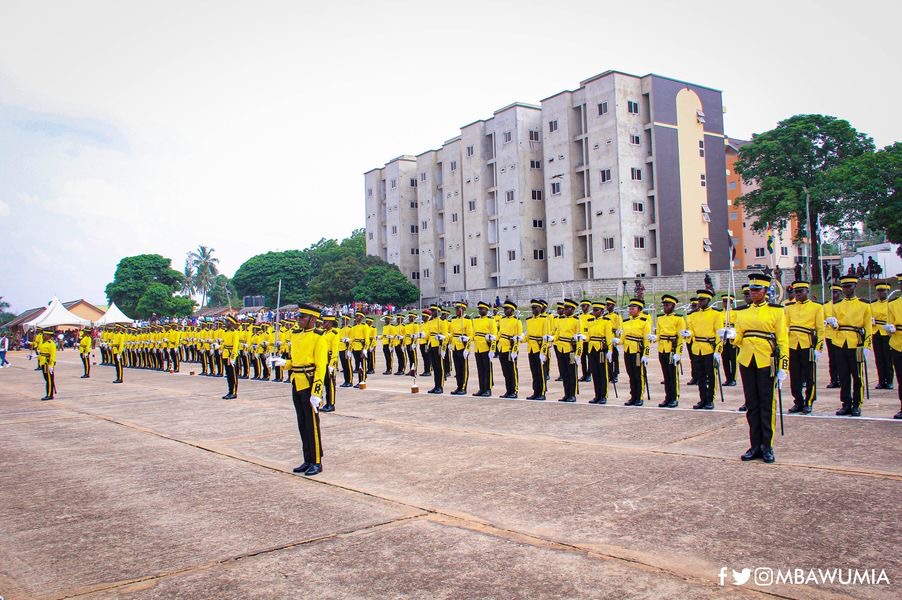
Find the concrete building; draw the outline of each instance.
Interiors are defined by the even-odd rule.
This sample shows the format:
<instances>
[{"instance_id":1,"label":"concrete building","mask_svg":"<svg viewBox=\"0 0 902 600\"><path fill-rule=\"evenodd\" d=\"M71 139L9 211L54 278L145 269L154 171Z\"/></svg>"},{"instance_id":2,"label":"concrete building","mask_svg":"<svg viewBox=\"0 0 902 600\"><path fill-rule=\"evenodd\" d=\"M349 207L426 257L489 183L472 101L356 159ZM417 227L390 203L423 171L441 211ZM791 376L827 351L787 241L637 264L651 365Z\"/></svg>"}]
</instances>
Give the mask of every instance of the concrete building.
<instances>
[{"instance_id":1,"label":"concrete building","mask_svg":"<svg viewBox=\"0 0 902 600\"><path fill-rule=\"evenodd\" d=\"M414 278L419 267L419 246L417 178L415 157L403 155L392 160L380 169L373 169L365 174L366 211L366 250L368 255L378 256L395 265L410 278Z\"/></svg>"},{"instance_id":2,"label":"concrete building","mask_svg":"<svg viewBox=\"0 0 902 600\"><path fill-rule=\"evenodd\" d=\"M495 112L492 117L462 127L460 135L415 158L405 156L367 173L367 251L395 264L431 298L449 292L592 279L671 275L728 268L726 174L721 95L720 91L655 75L639 77L612 70L581 82L579 88L550 96L537 105L514 103ZM393 215L379 206L392 191L379 192L395 163L406 179L414 166L416 187L418 236L392 238ZM403 243L418 244L413 254Z\"/></svg>"}]
</instances>

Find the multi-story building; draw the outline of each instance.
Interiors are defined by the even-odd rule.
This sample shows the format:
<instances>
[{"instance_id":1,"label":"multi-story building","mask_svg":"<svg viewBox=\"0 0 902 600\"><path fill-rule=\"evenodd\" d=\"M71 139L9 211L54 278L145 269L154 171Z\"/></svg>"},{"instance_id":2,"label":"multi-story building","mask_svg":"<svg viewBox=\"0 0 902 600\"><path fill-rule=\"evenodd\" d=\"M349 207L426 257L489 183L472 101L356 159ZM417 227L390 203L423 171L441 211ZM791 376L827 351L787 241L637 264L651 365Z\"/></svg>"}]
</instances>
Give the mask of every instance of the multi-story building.
<instances>
[{"instance_id":1,"label":"multi-story building","mask_svg":"<svg viewBox=\"0 0 902 600\"><path fill-rule=\"evenodd\" d=\"M418 277L420 245L419 241L416 157L404 155L392 160L380 169L374 169L365 173L366 205L366 250L368 255L378 256L395 265L411 279Z\"/></svg>"},{"instance_id":2,"label":"multi-story building","mask_svg":"<svg viewBox=\"0 0 902 600\"><path fill-rule=\"evenodd\" d=\"M418 264L396 261L384 230L387 217L367 201L367 251L397 264L428 298L441 293L548 282L661 275L728 268L727 206L721 92L655 75L639 77L611 70L582 82L577 90L561 92L543 100L540 106L516 103L499 110L489 119L472 122L439 149L417 155L416 162L419 237L404 239L419 246ZM373 179L384 178L395 160L380 169L366 173L368 193ZM396 256L408 257L402 248Z\"/></svg>"}]
</instances>

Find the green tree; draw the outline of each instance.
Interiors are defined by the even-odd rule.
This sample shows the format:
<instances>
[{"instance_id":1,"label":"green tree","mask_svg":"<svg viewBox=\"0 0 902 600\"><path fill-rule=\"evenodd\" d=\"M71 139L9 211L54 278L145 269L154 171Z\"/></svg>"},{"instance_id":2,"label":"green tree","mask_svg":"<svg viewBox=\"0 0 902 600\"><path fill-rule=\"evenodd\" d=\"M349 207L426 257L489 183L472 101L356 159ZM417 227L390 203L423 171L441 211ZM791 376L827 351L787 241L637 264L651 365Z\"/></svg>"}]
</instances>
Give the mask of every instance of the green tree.
<instances>
[{"instance_id":1,"label":"green tree","mask_svg":"<svg viewBox=\"0 0 902 600\"><path fill-rule=\"evenodd\" d=\"M121 259L117 266L113 281L106 286L105 290L108 302L115 302L125 314L138 314L137 305L151 284L158 283L168 289L170 295L182 288L184 278L183 274L171 268L171 260L156 254L144 254Z\"/></svg>"},{"instance_id":2,"label":"green tree","mask_svg":"<svg viewBox=\"0 0 902 600\"><path fill-rule=\"evenodd\" d=\"M193 295L197 292L195 282L196 273L193 265L187 257L186 259L183 271L184 280L181 292L189 296Z\"/></svg>"},{"instance_id":3,"label":"green tree","mask_svg":"<svg viewBox=\"0 0 902 600\"><path fill-rule=\"evenodd\" d=\"M147 319L154 315L158 317L169 316L170 301L172 297L172 289L160 283L153 282L149 284L145 291L139 300L135 308L135 313L138 318Z\"/></svg>"},{"instance_id":4,"label":"green tree","mask_svg":"<svg viewBox=\"0 0 902 600\"><path fill-rule=\"evenodd\" d=\"M869 152L852 158L829 170L819 186L818 195L835 199L844 221L841 225L853 225L859 221L864 223L866 229L885 234L886 239L897 244L902 244L902 196L899 189L902 182L902 143L897 142L877 152ZM897 251L902 257L902 246Z\"/></svg>"},{"instance_id":5,"label":"green tree","mask_svg":"<svg viewBox=\"0 0 902 600\"><path fill-rule=\"evenodd\" d=\"M197 303L190 297L176 295L171 298L168 307L168 316L181 317L190 316L194 311Z\"/></svg>"},{"instance_id":6,"label":"green tree","mask_svg":"<svg viewBox=\"0 0 902 600\"><path fill-rule=\"evenodd\" d=\"M311 272L308 251L290 250L282 252L270 252L252 257L241 265L231 280L238 297L249 295L264 295L267 306L275 306L277 299L278 281L282 279L282 305L308 301L308 285Z\"/></svg>"},{"instance_id":7,"label":"green tree","mask_svg":"<svg viewBox=\"0 0 902 600\"><path fill-rule=\"evenodd\" d=\"M6 311L10 306L10 304L4 300L2 296L0 296L0 325L3 325L14 319L16 315Z\"/></svg>"},{"instance_id":8,"label":"green tree","mask_svg":"<svg viewBox=\"0 0 902 600\"><path fill-rule=\"evenodd\" d=\"M776 128L754 136L751 142L741 148L735 168L747 184L758 184L758 188L744 195L737 200L754 219L752 227L761 232L770 223L777 224L787 221L794 216L806 226L800 227L799 238L808 238L807 231L815 231L818 215L827 224L835 224L843 220L838 206L820 193L819 185L828 170L841 164L846 160L874 150L873 141L866 135L856 131L847 121L824 115L797 115L778 123ZM817 245L812 243L812 260L817 261ZM806 201L810 201L810 223L806 217ZM819 269L813 269L813 276L820 281Z\"/></svg>"},{"instance_id":9,"label":"green tree","mask_svg":"<svg viewBox=\"0 0 902 600\"><path fill-rule=\"evenodd\" d=\"M362 279L352 290L353 299L401 306L415 302L419 297L419 289L409 282L406 277L396 266L385 263L367 268Z\"/></svg>"},{"instance_id":10,"label":"green tree","mask_svg":"<svg viewBox=\"0 0 902 600\"><path fill-rule=\"evenodd\" d=\"M195 270L194 283L194 288L202 293L202 300L201 305L205 307L207 293L218 273L218 267L219 259L212 256L215 249L200 245L197 250L188 253L188 260Z\"/></svg>"},{"instance_id":11,"label":"green tree","mask_svg":"<svg viewBox=\"0 0 902 600\"><path fill-rule=\"evenodd\" d=\"M237 293L230 279L223 274L219 274L214 279L211 285L207 299L207 307L228 305L230 301L235 306L241 306L241 298Z\"/></svg>"}]
</instances>

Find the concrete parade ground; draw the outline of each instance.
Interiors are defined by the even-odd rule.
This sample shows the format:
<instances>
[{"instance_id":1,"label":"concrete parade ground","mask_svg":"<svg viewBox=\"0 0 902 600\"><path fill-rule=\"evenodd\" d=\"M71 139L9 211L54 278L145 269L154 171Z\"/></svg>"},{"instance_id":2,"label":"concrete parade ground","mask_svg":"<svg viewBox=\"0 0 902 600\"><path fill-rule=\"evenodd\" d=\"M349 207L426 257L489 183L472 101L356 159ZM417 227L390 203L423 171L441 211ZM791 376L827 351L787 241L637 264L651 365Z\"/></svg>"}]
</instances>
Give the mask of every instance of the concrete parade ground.
<instances>
[{"instance_id":1,"label":"concrete parade ground","mask_svg":"<svg viewBox=\"0 0 902 600\"><path fill-rule=\"evenodd\" d=\"M738 460L749 444L740 386L725 388L726 401L711 411L693 411L698 388L682 385L679 409L657 409L663 395L659 366L651 362L651 404L624 408L628 377L621 373L618 398L603 406L588 405L592 384L581 383L578 404L559 403L562 384L550 381L547 402L531 402L525 354L520 357L520 400L499 399L504 384L496 361L494 398L455 397L453 377L442 395L428 395L432 378L419 378L420 394L410 394L411 377L370 375L367 390L338 388L337 411L321 415L325 472L310 479L290 473L302 460L288 384L240 380L238 400L222 400L226 380L187 374L197 365L183 364L180 375L126 368L124 385L113 385L113 368L94 365L91 379L82 379L78 354L70 349L58 355L56 399L43 402L43 379L23 352L10 352L13 367L0 370L0 595L7 599L118 598L722 598L899 598L902 594L902 538L898 525L902 500L902 422L891 419L899 409L898 391L872 391L861 418L835 417L839 390L827 390L826 356L820 363L818 399L812 416L786 415L784 437L776 436L776 464ZM766 569L867 571L869 582L782 581L768 584ZM747 584L733 585L744 569L751 569ZM468 392L477 391L473 357ZM792 405L786 381L783 409Z\"/></svg>"}]
</instances>

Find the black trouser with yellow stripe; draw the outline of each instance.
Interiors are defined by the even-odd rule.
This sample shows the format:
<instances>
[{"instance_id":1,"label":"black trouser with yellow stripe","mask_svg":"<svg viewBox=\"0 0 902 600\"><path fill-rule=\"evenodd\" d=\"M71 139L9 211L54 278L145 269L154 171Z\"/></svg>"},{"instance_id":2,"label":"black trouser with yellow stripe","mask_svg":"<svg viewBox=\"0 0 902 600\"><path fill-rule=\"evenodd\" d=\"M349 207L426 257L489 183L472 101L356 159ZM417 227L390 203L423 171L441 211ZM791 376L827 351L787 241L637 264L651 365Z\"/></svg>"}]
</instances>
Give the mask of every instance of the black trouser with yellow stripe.
<instances>
[{"instance_id":1,"label":"black trouser with yellow stripe","mask_svg":"<svg viewBox=\"0 0 902 600\"><path fill-rule=\"evenodd\" d=\"M432 372L434 380L434 388L442 388L444 383L444 366L442 354L442 347L439 345L429 347L429 355L432 366Z\"/></svg>"},{"instance_id":2,"label":"black trouser with yellow stripe","mask_svg":"<svg viewBox=\"0 0 902 600\"><path fill-rule=\"evenodd\" d=\"M575 362L571 363L571 352L563 352L557 348L555 348L556 355L559 371L561 375L564 389L564 398L575 397L578 392L577 383L577 365Z\"/></svg>"},{"instance_id":3,"label":"black trouser with yellow stripe","mask_svg":"<svg viewBox=\"0 0 902 600\"><path fill-rule=\"evenodd\" d=\"M85 376L90 376L90 353L81 353L81 359Z\"/></svg>"},{"instance_id":4,"label":"black trouser with yellow stripe","mask_svg":"<svg viewBox=\"0 0 902 600\"><path fill-rule=\"evenodd\" d=\"M296 391L294 383L292 383L292 398L296 414L298 428L301 439L302 452L304 463L321 464L322 460L322 451L319 415L312 406L310 402L311 394L311 388Z\"/></svg>"},{"instance_id":5,"label":"black trouser with yellow stripe","mask_svg":"<svg viewBox=\"0 0 902 600\"><path fill-rule=\"evenodd\" d=\"M116 371L116 379L122 382L123 378L123 357L121 353L114 353L113 358L114 364Z\"/></svg>"},{"instance_id":6,"label":"black trouser with yellow stripe","mask_svg":"<svg viewBox=\"0 0 902 600\"><path fill-rule=\"evenodd\" d=\"M398 344L393 347L397 361L398 366L394 373L401 374L406 373L406 356L403 345Z\"/></svg>"},{"instance_id":7,"label":"black trouser with yellow stripe","mask_svg":"<svg viewBox=\"0 0 902 600\"><path fill-rule=\"evenodd\" d=\"M419 344L420 348L421 355L423 360L424 368L423 374L426 375L430 374L432 370L432 356L428 344Z\"/></svg>"},{"instance_id":8,"label":"black trouser with yellow stripe","mask_svg":"<svg viewBox=\"0 0 902 600\"><path fill-rule=\"evenodd\" d=\"M392 365L393 357L391 348L389 344L383 344L382 349L384 356L386 365L384 374L390 374L392 371Z\"/></svg>"},{"instance_id":9,"label":"black trouser with yellow stripe","mask_svg":"<svg viewBox=\"0 0 902 600\"><path fill-rule=\"evenodd\" d=\"M498 355L505 383L505 394L510 395L516 395L518 392L518 372L516 362L512 357L510 351L506 352L500 352Z\"/></svg>"},{"instance_id":10,"label":"black trouser with yellow stripe","mask_svg":"<svg viewBox=\"0 0 902 600\"><path fill-rule=\"evenodd\" d=\"M898 351L891 348L890 350L896 378L899 383L898 390L898 394L901 405L902 403L902 351Z\"/></svg>"},{"instance_id":11,"label":"black trouser with yellow stripe","mask_svg":"<svg viewBox=\"0 0 902 600\"><path fill-rule=\"evenodd\" d=\"M837 347L838 371L840 387L840 396L843 408L861 407L864 392L863 369L863 363L859 356L864 349L858 348Z\"/></svg>"},{"instance_id":12,"label":"black trouser with yellow stripe","mask_svg":"<svg viewBox=\"0 0 902 600\"><path fill-rule=\"evenodd\" d=\"M665 398L664 403L672 401L679 402L679 365L672 362L673 356L673 352L659 352L659 363L661 367L664 379Z\"/></svg>"},{"instance_id":13,"label":"black trouser with yellow stripe","mask_svg":"<svg viewBox=\"0 0 902 600\"><path fill-rule=\"evenodd\" d=\"M42 374L45 381L45 397L53 398L55 389L55 385L54 374L49 366L46 364L42 366Z\"/></svg>"},{"instance_id":14,"label":"black trouser with yellow stripe","mask_svg":"<svg viewBox=\"0 0 902 600\"><path fill-rule=\"evenodd\" d=\"M830 385L839 385L839 366L838 347L830 339L826 339L826 344L828 356L828 361L830 380Z\"/></svg>"},{"instance_id":15,"label":"black trouser with yellow stripe","mask_svg":"<svg viewBox=\"0 0 902 600\"><path fill-rule=\"evenodd\" d=\"M406 365L408 370L416 371L418 369L418 365L416 349L415 344L411 343L406 346L406 351L408 364Z\"/></svg>"},{"instance_id":16,"label":"black trouser with yellow stripe","mask_svg":"<svg viewBox=\"0 0 902 600\"><path fill-rule=\"evenodd\" d=\"M599 349L589 350L587 358L589 370L591 374L595 394L594 399L599 400L606 400L608 391L608 364L606 358L606 353Z\"/></svg>"},{"instance_id":17,"label":"black trouser with yellow stripe","mask_svg":"<svg viewBox=\"0 0 902 600\"><path fill-rule=\"evenodd\" d=\"M491 391L493 383L493 377L491 361L488 350L485 352L475 352L475 358L476 362L479 387L479 392Z\"/></svg>"},{"instance_id":18,"label":"black trouser with yellow stripe","mask_svg":"<svg viewBox=\"0 0 902 600\"><path fill-rule=\"evenodd\" d=\"M328 367L324 381L324 405L333 407L335 406L336 390L336 375L333 369L330 373L330 367Z\"/></svg>"},{"instance_id":19,"label":"black trouser with yellow stripe","mask_svg":"<svg viewBox=\"0 0 902 600\"><path fill-rule=\"evenodd\" d=\"M810 349L789 349L789 364L790 388L796 407L811 407L816 398L815 371L815 365L812 354L814 350Z\"/></svg>"},{"instance_id":20,"label":"black trouser with yellow stripe","mask_svg":"<svg viewBox=\"0 0 902 600\"><path fill-rule=\"evenodd\" d=\"M716 391L716 375L713 354L703 355L692 355L692 362L697 380L700 402L703 404L713 404Z\"/></svg>"},{"instance_id":21,"label":"black trouser with yellow stripe","mask_svg":"<svg viewBox=\"0 0 902 600\"><path fill-rule=\"evenodd\" d=\"M532 386L533 396L545 396L546 390L545 369L540 357L543 354L540 352L531 352L527 354L532 378Z\"/></svg>"},{"instance_id":22,"label":"black trouser with yellow stripe","mask_svg":"<svg viewBox=\"0 0 902 600\"><path fill-rule=\"evenodd\" d=\"M630 403L642 402L645 385L645 371L641 362L642 353L638 352L634 353L626 351L624 353L624 364L629 378L630 392Z\"/></svg>"},{"instance_id":23,"label":"black trouser with yellow stripe","mask_svg":"<svg viewBox=\"0 0 902 600\"><path fill-rule=\"evenodd\" d=\"M468 379L468 360L464 356L465 349L461 349L459 350L453 350L453 360L456 383L456 390L465 391L467 387Z\"/></svg>"},{"instance_id":24,"label":"black trouser with yellow stripe","mask_svg":"<svg viewBox=\"0 0 902 600\"><path fill-rule=\"evenodd\" d=\"M875 334L872 338L873 342L874 358L879 385L886 387L893 385L893 368L891 352L889 341L890 336Z\"/></svg>"},{"instance_id":25,"label":"black trouser with yellow stripe","mask_svg":"<svg viewBox=\"0 0 902 600\"><path fill-rule=\"evenodd\" d=\"M235 360L224 359L224 365L228 388L228 394L237 396L238 386L236 368L237 361Z\"/></svg>"},{"instance_id":26,"label":"black trouser with yellow stripe","mask_svg":"<svg viewBox=\"0 0 902 600\"><path fill-rule=\"evenodd\" d=\"M351 361L350 354L351 350L343 350L339 352L339 362L341 366L343 377L343 383L348 384L353 382Z\"/></svg>"},{"instance_id":27,"label":"black trouser with yellow stripe","mask_svg":"<svg viewBox=\"0 0 902 600\"><path fill-rule=\"evenodd\" d=\"M366 350L351 350L354 358L354 369L358 376L358 384L366 381L367 370L366 355Z\"/></svg>"},{"instance_id":28,"label":"black trouser with yellow stripe","mask_svg":"<svg viewBox=\"0 0 902 600\"><path fill-rule=\"evenodd\" d=\"M726 383L735 382L736 380L737 368L737 350L730 340L724 340L721 359Z\"/></svg>"},{"instance_id":29,"label":"black trouser with yellow stripe","mask_svg":"<svg viewBox=\"0 0 902 600\"><path fill-rule=\"evenodd\" d=\"M754 356L748 367L740 365L740 369L747 412L746 417L749 428L751 449L768 448L773 446L776 412L775 370L769 364L758 368Z\"/></svg>"}]
</instances>

